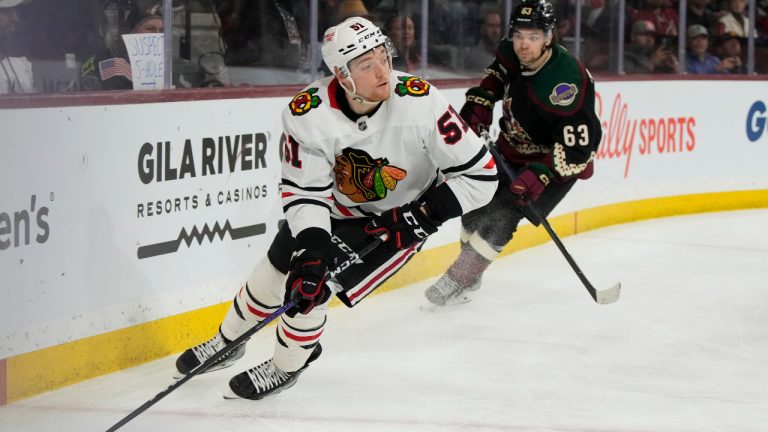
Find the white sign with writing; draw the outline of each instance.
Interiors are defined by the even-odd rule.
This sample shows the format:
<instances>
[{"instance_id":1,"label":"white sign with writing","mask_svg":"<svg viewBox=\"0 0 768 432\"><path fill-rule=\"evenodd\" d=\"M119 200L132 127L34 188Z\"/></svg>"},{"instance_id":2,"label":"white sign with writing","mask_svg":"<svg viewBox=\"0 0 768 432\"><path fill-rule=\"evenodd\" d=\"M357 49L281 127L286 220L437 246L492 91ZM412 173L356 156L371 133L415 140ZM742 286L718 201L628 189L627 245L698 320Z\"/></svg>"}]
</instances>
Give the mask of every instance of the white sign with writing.
<instances>
[{"instance_id":1,"label":"white sign with writing","mask_svg":"<svg viewBox=\"0 0 768 432\"><path fill-rule=\"evenodd\" d=\"M141 33L139 34L126 34L122 35L124 41L127 49L131 66L133 85L134 90L157 90L165 88L164 77L164 33Z\"/></svg>"},{"instance_id":2,"label":"white sign with writing","mask_svg":"<svg viewBox=\"0 0 768 432\"><path fill-rule=\"evenodd\" d=\"M283 214L280 193L280 108L285 105L285 98L229 100L226 110L218 110L219 100L208 101L0 110L1 149L0 190L0 359L229 301L272 242Z\"/></svg>"},{"instance_id":3,"label":"white sign with writing","mask_svg":"<svg viewBox=\"0 0 768 432\"><path fill-rule=\"evenodd\" d=\"M1 156L0 185L0 359L230 301L272 242L283 215L280 188L281 113L289 99L282 97L0 110ZM602 125L602 142L596 156L594 178L578 182L551 215L615 203L701 193L760 190L768 188L768 104L765 81L694 81L598 81L595 108ZM427 248L458 241L459 217L446 222L428 241ZM454 107L463 105L466 88L453 88L442 92Z\"/></svg>"}]
</instances>

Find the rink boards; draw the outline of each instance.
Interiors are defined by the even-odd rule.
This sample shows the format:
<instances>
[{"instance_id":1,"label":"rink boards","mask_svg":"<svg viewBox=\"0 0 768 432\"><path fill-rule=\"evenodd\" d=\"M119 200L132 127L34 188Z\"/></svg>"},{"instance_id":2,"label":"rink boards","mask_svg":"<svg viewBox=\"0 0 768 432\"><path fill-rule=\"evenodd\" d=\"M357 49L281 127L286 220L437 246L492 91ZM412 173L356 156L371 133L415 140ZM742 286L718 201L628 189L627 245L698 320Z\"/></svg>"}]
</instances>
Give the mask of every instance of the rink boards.
<instances>
[{"instance_id":1,"label":"rink boards","mask_svg":"<svg viewBox=\"0 0 768 432\"><path fill-rule=\"evenodd\" d=\"M0 405L39 393L174 353L210 335L226 309L228 300L265 251L281 217L279 195L280 113L288 97L261 98L0 110L0 127L3 131L3 168L0 172L0 269L2 273L0 318ZM550 220L562 236L617 223L687 213L768 206L768 140L765 81L616 81L599 83L597 110L605 129L593 179L578 184ZM458 223L453 220L431 239L425 251L378 291L382 292L440 274L457 253ZM505 254L548 241L546 232L524 225ZM462 104L464 88L443 90L455 107Z\"/></svg>"}]
</instances>

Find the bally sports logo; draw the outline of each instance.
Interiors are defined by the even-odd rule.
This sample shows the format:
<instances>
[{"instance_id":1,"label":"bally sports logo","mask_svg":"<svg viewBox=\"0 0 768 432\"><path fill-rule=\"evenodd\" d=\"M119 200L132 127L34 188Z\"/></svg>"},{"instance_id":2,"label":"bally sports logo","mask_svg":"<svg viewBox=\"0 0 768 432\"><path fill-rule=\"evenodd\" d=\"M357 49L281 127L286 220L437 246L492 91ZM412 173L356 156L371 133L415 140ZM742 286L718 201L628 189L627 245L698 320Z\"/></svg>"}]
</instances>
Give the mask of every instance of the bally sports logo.
<instances>
[{"instance_id":1,"label":"bally sports logo","mask_svg":"<svg viewBox=\"0 0 768 432\"><path fill-rule=\"evenodd\" d=\"M620 93L616 93L611 104L610 111L603 101L604 94L596 91L596 112L601 121L603 132L602 140L596 156L597 159L624 159L624 178L629 176L633 156L645 157L654 155L664 157L682 153L693 153L696 149L696 120L694 116L683 115L650 117L634 116L630 109L631 105Z\"/></svg>"},{"instance_id":2,"label":"bally sports logo","mask_svg":"<svg viewBox=\"0 0 768 432\"><path fill-rule=\"evenodd\" d=\"M768 130L767 125L768 117L766 114L768 110L764 102L759 100L754 102L748 111L746 122L746 132L748 139L752 142L756 142L763 136L768 134Z\"/></svg>"}]
</instances>

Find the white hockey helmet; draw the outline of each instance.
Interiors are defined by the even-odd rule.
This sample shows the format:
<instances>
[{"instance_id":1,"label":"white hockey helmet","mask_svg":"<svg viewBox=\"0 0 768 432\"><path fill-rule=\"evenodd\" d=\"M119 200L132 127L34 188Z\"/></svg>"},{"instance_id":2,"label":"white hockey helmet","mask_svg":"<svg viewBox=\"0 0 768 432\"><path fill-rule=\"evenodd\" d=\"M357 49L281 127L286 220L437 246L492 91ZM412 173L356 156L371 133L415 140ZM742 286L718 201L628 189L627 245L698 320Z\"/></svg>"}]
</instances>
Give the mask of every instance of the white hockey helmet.
<instances>
[{"instance_id":1,"label":"white hockey helmet","mask_svg":"<svg viewBox=\"0 0 768 432\"><path fill-rule=\"evenodd\" d=\"M343 78L348 78L350 73L348 66L350 61L376 47L383 44L390 59L390 67L393 53L393 46L389 40L375 24L365 18L357 17L350 17L341 23L326 30L321 48L324 61L332 73L337 66Z\"/></svg>"}]
</instances>

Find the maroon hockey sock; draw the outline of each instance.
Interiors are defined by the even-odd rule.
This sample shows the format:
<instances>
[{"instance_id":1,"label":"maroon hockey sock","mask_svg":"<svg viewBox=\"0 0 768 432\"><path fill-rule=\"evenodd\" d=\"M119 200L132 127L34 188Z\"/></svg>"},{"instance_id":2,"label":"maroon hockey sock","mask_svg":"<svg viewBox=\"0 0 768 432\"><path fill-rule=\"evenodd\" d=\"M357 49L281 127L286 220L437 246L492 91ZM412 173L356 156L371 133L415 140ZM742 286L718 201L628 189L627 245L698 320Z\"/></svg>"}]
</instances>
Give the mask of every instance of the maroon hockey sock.
<instances>
[{"instance_id":1,"label":"maroon hockey sock","mask_svg":"<svg viewBox=\"0 0 768 432\"><path fill-rule=\"evenodd\" d=\"M467 243L461 243L461 251L457 259L449 268L447 272L450 278L457 282L464 287L470 286L477 282L481 277L486 268L490 265L491 261L482 256Z\"/></svg>"}]
</instances>

